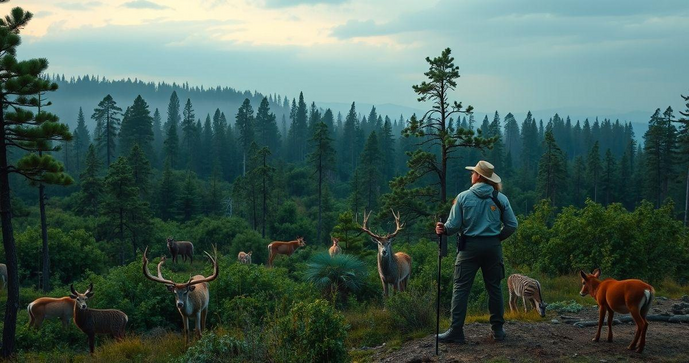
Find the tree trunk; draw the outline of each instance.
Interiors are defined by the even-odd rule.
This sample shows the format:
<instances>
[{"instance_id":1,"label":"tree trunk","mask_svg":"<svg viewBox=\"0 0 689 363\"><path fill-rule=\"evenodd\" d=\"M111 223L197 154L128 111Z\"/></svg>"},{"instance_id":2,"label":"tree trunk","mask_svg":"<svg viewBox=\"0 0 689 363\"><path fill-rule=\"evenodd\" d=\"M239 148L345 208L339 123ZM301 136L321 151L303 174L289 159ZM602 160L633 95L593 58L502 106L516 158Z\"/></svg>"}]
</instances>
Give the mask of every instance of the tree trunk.
<instances>
[{"instance_id":1,"label":"tree trunk","mask_svg":"<svg viewBox=\"0 0 689 363\"><path fill-rule=\"evenodd\" d=\"M119 208L119 233L121 248L121 264L123 265L125 264L124 251L124 225L123 218L124 220L123 213L123 208Z\"/></svg>"},{"instance_id":2,"label":"tree trunk","mask_svg":"<svg viewBox=\"0 0 689 363\"><path fill-rule=\"evenodd\" d=\"M322 240L321 238L322 220L322 175L323 171L322 166L322 155L319 155L319 166L318 171L319 175L318 190L318 227L317 240L319 244Z\"/></svg>"},{"instance_id":3,"label":"tree trunk","mask_svg":"<svg viewBox=\"0 0 689 363\"><path fill-rule=\"evenodd\" d=\"M48 292L50 289L50 265L49 252L47 228L47 222L45 206L45 194L44 190L45 188L43 184L39 184L39 203L41 224L42 244L43 249L42 252L42 260L43 262L41 279L42 277L42 285L41 287L44 292Z\"/></svg>"},{"instance_id":4,"label":"tree trunk","mask_svg":"<svg viewBox=\"0 0 689 363\"><path fill-rule=\"evenodd\" d=\"M9 175L7 155L7 146L5 142L6 134L4 116L4 106L0 101L0 215L2 230L3 242L5 253L5 261L7 268L7 296L4 320L3 335L1 355L6 358L11 356L15 348L15 339L17 312L19 305L19 297L18 266L15 242L13 234L9 179Z\"/></svg>"}]
</instances>

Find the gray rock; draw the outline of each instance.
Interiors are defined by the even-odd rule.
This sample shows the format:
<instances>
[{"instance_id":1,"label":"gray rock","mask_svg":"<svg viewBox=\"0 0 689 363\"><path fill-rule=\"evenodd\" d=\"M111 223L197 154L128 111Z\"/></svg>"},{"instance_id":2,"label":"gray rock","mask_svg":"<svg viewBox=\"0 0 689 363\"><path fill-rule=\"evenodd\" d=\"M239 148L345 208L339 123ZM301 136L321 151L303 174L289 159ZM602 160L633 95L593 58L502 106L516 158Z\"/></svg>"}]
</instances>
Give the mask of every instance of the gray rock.
<instances>
[{"instance_id":1,"label":"gray rock","mask_svg":"<svg viewBox=\"0 0 689 363\"><path fill-rule=\"evenodd\" d=\"M559 324L560 322L560 321L556 319L552 319L551 322L551 323L555 324Z\"/></svg>"},{"instance_id":2,"label":"gray rock","mask_svg":"<svg viewBox=\"0 0 689 363\"><path fill-rule=\"evenodd\" d=\"M689 303L689 295L685 295L681 297L681 301L688 303Z\"/></svg>"}]
</instances>

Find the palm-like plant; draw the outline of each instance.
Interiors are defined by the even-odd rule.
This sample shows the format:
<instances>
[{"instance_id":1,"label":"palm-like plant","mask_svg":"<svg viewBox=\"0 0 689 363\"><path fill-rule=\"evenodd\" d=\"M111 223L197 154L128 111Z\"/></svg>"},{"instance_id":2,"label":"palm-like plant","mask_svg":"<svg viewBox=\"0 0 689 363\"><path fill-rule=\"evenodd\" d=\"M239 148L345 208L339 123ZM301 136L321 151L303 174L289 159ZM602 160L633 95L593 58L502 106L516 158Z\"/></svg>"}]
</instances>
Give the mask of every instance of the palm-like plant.
<instances>
[{"instance_id":1,"label":"palm-like plant","mask_svg":"<svg viewBox=\"0 0 689 363\"><path fill-rule=\"evenodd\" d=\"M359 290L364 283L367 273L366 267L362 261L356 257L352 255L341 254L331 257L326 253L321 253L312 257L308 264L304 276L307 281L312 283L323 292L331 295L338 294L341 298L346 299L347 293Z\"/></svg>"}]
</instances>

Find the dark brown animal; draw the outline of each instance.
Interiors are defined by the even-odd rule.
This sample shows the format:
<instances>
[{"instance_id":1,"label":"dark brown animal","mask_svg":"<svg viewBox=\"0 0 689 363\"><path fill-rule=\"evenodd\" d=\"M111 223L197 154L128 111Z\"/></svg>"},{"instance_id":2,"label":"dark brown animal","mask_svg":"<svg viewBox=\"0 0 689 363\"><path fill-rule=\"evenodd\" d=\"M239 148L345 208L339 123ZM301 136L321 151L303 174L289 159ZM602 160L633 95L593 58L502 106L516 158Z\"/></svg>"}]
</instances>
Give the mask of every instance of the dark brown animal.
<instances>
[{"instance_id":1,"label":"dark brown animal","mask_svg":"<svg viewBox=\"0 0 689 363\"><path fill-rule=\"evenodd\" d=\"M6 286L7 280L7 268L5 264L0 263L0 279L2 283L2 289L4 290Z\"/></svg>"},{"instance_id":2,"label":"dark brown animal","mask_svg":"<svg viewBox=\"0 0 689 363\"><path fill-rule=\"evenodd\" d=\"M93 284L90 284L88 289L82 294L78 293L71 284L70 286L71 290L70 298L75 299L73 319L78 328L84 332L88 338L90 353L94 354L95 334L107 334L119 341L123 339L125 335L125 328L128 321L127 315L120 310L110 309L92 309L88 308L87 303L88 299L92 297L94 293L92 292Z\"/></svg>"},{"instance_id":3,"label":"dark brown animal","mask_svg":"<svg viewBox=\"0 0 689 363\"><path fill-rule=\"evenodd\" d=\"M601 269L595 269L592 274L588 274L581 270L582 288L580 292L581 296L591 295L597 302L599 306L599 317L598 328L593 341L599 341L603 323L606 313L608 314L608 333L607 342L613 342L612 325L614 312L625 314L630 313L636 324L635 336L627 349L642 353L645 346L645 341L648 324L646 317L655 294L654 287L638 279L619 280L611 279L599 280Z\"/></svg>"},{"instance_id":4,"label":"dark brown animal","mask_svg":"<svg viewBox=\"0 0 689 363\"><path fill-rule=\"evenodd\" d=\"M173 263L177 263L177 259L180 254L183 258L183 262L186 262L188 256L192 264L193 260L194 247L192 243L188 241L177 241L172 237L167 237L167 246L172 256Z\"/></svg>"},{"instance_id":5,"label":"dark brown animal","mask_svg":"<svg viewBox=\"0 0 689 363\"><path fill-rule=\"evenodd\" d=\"M274 241L268 245L269 253L268 267L273 267L273 262L276 256L280 254L290 256L300 247L307 245L303 237L297 237L297 239L293 241L286 242L282 241Z\"/></svg>"},{"instance_id":6,"label":"dark brown animal","mask_svg":"<svg viewBox=\"0 0 689 363\"><path fill-rule=\"evenodd\" d=\"M35 300L28 305L27 309L30 319L29 326L37 329L41 326L43 321L46 319L58 318L62 321L63 327L67 327L72 319L73 318L75 301L70 297L55 298L47 297L43 297Z\"/></svg>"},{"instance_id":7,"label":"dark brown animal","mask_svg":"<svg viewBox=\"0 0 689 363\"><path fill-rule=\"evenodd\" d=\"M197 336L200 338L205 327L205 323L210 299L208 283L218 277L219 271L217 261L217 251L215 258L206 252L205 253L214 266L214 271L212 275L208 277L200 275L196 275L192 277L185 283L176 283L162 276L161 267L165 260L164 256L158 264L158 277L152 276L148 270L147 247L143 256L143 272L145 277L153 281L165 284L168 290L175 295L177 308L183 319L183 325L185 341L188 345L189 325L189 317L195 317L196 331Z\"/></svg>"}]
</instances>

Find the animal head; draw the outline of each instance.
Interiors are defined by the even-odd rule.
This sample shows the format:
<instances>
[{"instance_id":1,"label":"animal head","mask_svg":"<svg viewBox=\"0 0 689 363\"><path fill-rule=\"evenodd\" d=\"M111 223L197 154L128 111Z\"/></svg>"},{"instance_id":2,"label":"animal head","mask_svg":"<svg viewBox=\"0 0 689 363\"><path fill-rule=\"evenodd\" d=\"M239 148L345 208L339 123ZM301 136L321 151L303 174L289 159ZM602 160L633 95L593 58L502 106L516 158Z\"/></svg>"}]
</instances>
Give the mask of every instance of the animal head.
<instances>
[{"instance_id":1,"label":"animal head","mask_svg":"<svg viewBox=\"0 0 689 363\"><path fill-rule=\"evenodd\" d=\"M82 294L78 293L75 289L73 285L70 285L71 292L70 297L75 300L75 304L80 310L84 310L88 309L87 303L88 299L92 297L94 293L92 291L93 285L94 284L90 283L89 288Z\"/></svg>"},{"instance_id":2,"label":"animal head","mask_svg":"<svg viewBox=\"0 0 689 363\"><path fill-rule=\"evenodd\" d=\"M580 274L582 281L582 288L580 292L580 296L585 296L592 293L593 289L593 282L598 280L601 274L601 270L597 267L591 274L587 274L582 270L580 270Z\"/></svg>"},{"instance_id":3,"label":"animal head","mask_svg":"<svg viewBox=\"0 0 689 363\"><path fill-rule=\"evenodd\" d=\"M338 246L339 242L339 239L335 238L336 237L331 237L333 244L333 246Z\"/></svg>"},{"instance_id":4,"label":"animal head","mask_svg":"<svg viewBox=\"0 0 689 363\"><path fill-rule=\"evenodd\" d=\"M252 251L250 251L247 253L248 257L251 257L252 253Z\"/></svg>"},{"instance_id":5,"label":"animal head","mask_svg":"<svg viewBox=\"0 0 689 363\"><path fill-rule=\"evenodd\" d=\"M384 257L389 257L392 253L391 246L392 242L396 236L404 227L404 223L400 223L400 216L399 211L396 215L394 211L391 211L395 219L396 226L396 230L392 233L387 234L382 236L374 233L369 230L366 225L370 216L371 212L369 211L368 213L364 213L364 219L361 228L362 231L370 235L373 242L377 244L378 250L378 255Z\"/></svg>"},{"instance_id":6,"label":"animal head","mask_svg":"<svg viewBox=\"0 0 689 363\"><path fill-rule=\"evenodd\" d=\"M169 247L174 243L175 239L171 236L167 238L167 246Z\"/></svg>"},{"instance_id":7,"label":"animal head","mask_svg":"<svg viewBox=\"0 0 689 363\"><path fill-rule=\"evenodd\" d=\"M302 236L298 237L297 236L297 240L300 247L304 247L306 244L304 237L300 237Z\"/></svg>"},{"instance_id":8,"label":"animal head","mask_svg":"<svg viewBox=\"0 0 689 363\"><path fill-rule=\"evenodd\" d=\"M543 301L542 301L538 303L538 311L541 317L545 317L546 313L546 309L548 305L548 304Z\"/></svg>"},{"instance_id":9,"label":"animal head","mask_svg":"<svg viewBox=\"0 0 689 363\"><path fill-rule=\"evenodd\" d=\"M148 260L147 255L148 247L144 250L143 261L143 272L145 277L153 281L165 284L166 288L175 295L176 305L179 309L182 309L189 304L189 295L196 289L196 285L202 283L211 281L217 278L219 271L217 261L217 249L215 252L215 257L211 256L208 252L204 252L214 266L214 271L211 276L194 280L191 278L185 283L176 283L169 279L165 279L162 275L161 268L166 259L162 259L158 264L157 269L158 274L157 277L151 275L148 269Z\"/></svg>"}]
</instances>

